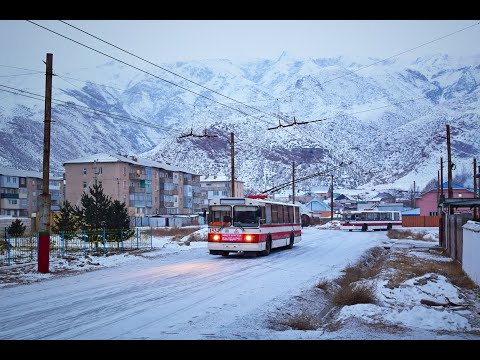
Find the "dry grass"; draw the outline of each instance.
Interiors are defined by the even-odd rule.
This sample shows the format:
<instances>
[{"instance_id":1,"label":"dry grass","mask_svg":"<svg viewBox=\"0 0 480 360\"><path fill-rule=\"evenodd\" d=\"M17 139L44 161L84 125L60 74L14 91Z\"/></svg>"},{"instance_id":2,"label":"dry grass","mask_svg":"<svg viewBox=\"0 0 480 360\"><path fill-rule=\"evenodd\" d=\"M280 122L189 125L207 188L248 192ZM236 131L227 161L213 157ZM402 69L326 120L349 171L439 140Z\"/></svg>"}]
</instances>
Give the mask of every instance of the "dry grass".
<instances>
[{"instance_id":1,"label":"dry grass","mask_svg":"<svg viewBox=\"0 0 480 360\"><path fill-rule=\"evenodd\" d=\"M397 254L393 257L385 262L385 266L396 270L394 274L390 276L387 287L392 288L398 287L404 281L414 277L419 277L429 273L437 273L444 276L453 284L459 287L464 288L473 289L477 287L476 285L463 271L460 264L454 261L444 262L413 257L405 254Z\"/></svg>"},{"instance_id":2,"label":"dry grass","mask_svg":"<svg viewBox=\"0 0 480 360\"><path fill-rule=\"evenodd\" d=\"M315 287L324 290L326 290L330 285L329 281L323 278L316 283Z\"/></svg>"},{"instance_id":3,"label":"dry grass","mask_svg":"<svg viewBox=\"0 0 480 360\"><path fill-rule=\"evenodd\" d=\"M195 234L191 234L188 238L187 241L190 242L207 241L206 234L205 235L201 235L197 233L193 233Z\"/></svg>"},{"instance_id":4,"label":"dry grass","mask_svg":"<svg viewBox=\"0 0 480 360\"><path fill-rule=\"evenodd\" d=\"M332 301L334 305L340 306L371 303L376 303L375 289L374 285L362 283L364 284L351 284L342 287L337 290L333 296Z\"/></svg>"},{"instance_id":5,"label":"dry grass","mask_svg":"<svg viewBox=\"0 0 480 360\"><path fill-rule=\"evenodd\" d=\"M367 324L367 326L377 331L399 334L405 333L408 330L404 327L399 325L393 324L378 323L374 323L372 324Z\"/></svg>"},{"instance_id":6,"label":"dry grass","mask_svg":"<svg viewBox=\"0 0 480 360\"><path fill-rule=\"evenodd\" d=\"M298 314L292 315L286 320L279 323L284 326L285 326L294 330L315 330L319 327L318 322L312 315L303 312Z\"/></svg>"},{"instance_id":7,"label":"dry grass","mask_svg":"<svg viewBox=\"0 0 480 360\"><path fill-rule=\"evenodd\" d=\"M344 271L344 275L337 279L336 282L340 287L334 292L332 299L332 303L338 306L351 305L363 303L376 303L375 289L374 285L358 282L368 279L373 279L381 272L387 253L384 249L378 248L374 248L358 262L354 264L349 264Z\"/></svg>"},{"instance_id":8,"label":"dry grass","mask_svg":"<svg viewBox=\"0 0 480 360\"><path fill-rule=\"evenodd\" d=\"M412 230L408 230L390 229L392 230L388 230L387 235L390 239L409 239L418 240L431 241L430 239L426 239L424 238L426 234L425 232L413 232Z\"/></svg>"},{"instance_id":9,"label":"dry grass","mask_svg":"<svg viewBox=\"0 0 480 360\"><path fill-rule=\"evenodd\" d=\"M387 253L383 249L379 248L374 248L364 257L358 262L354 264L350 264L344 269L345 274L341 277L336 280L337 284L342 287L346 287L355 282L366 279L371 279L375 277L379 274L382 269L383 264Z\"/></svg>"}]
</instances>

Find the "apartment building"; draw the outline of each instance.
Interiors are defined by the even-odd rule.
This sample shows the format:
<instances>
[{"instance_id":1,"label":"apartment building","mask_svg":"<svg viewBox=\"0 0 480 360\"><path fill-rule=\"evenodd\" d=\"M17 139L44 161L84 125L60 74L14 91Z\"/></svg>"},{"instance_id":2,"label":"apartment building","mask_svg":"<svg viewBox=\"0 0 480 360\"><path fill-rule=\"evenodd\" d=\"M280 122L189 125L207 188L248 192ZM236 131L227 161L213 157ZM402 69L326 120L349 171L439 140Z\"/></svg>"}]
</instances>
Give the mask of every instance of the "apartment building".
<instances>
[{"instance_id":1,"label":"apartment building","mask_svg":"<svg viewBox=\"0 0 480 360\"><path fill-rule=\"evenodd\" d=\"M65 181L63 191L66 199L73 205L80 206L81 197L83 193L88 191L95 183L102 186L103 192L114 200L118 200L125 203L128 208L129 216L161 215L174 214L192 214L201 211L200 202L200 191L199 176L185 169L168 164L121 154L110 154L100 153L73 160L63 163L65 171L64 177Z\"/></svg>"},{"instance_id":2,"label":"apartment building","mask_svg":"<svg viewBox=\"0 0 480 360\"><path fill-rule=\"evenodd\" d=\"M231 180L223 175L217 175L215 176L200 176L200 181L201 203L202 211L208 209L208 201L216 197L231 197ZM234 180L234 197L243 198L244 196L244 181Z\"/></svg>"},{"instance_id":3,"label":"apartment building","mask_svg":"<svg viewBox=\"0 0 480 360\"><path fill-rule=\"evenodd\" d=\"M13 169L9 168L0 168L0 215L4 215L16 217L34 217L40 211L41 201L41 197L43 186L43 173L39 172ZM49 185L49 190L51 197L51 211L55 211L59 210L62 201L60 189L60 184L62 181L62 177L56 177L50 174Z\"/></svg>"}]
</instances>

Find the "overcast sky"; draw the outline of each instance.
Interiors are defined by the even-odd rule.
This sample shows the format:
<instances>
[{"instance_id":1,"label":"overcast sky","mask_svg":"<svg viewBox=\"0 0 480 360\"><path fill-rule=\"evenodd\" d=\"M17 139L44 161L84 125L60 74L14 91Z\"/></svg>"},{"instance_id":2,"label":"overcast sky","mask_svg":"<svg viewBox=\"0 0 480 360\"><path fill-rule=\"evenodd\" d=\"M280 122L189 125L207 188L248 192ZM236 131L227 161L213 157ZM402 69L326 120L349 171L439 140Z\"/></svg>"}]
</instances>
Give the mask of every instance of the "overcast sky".
<instances>
[{"instance_id":1,"label":"overcast sky","mask_svg":"<svg viewBox=\"0 0 480 360\"><path fill-rule=\"evenodd\" d=\"M276 58L284 51L296 57L365 56L384 58L412 48L475 24L477 20L428 20L424 21L406 20L234 20L93 20L84 21L72 20L68 22L103 39L157 63L192 59L253 57ZM0 20L0 45L3 53L0 64L44 70L43 61L48 51L54 54L54 68L66 71L99 65L110 59L23 20ZM480 25L468 29L410 52L408 57L440 52L452 55L466 55L477 52L480 35ZM35 22L126 61L130 61L130 57L58 21L39 20ZM0 67L0 75L4 68Z\"/></svg>"}]
</instances>

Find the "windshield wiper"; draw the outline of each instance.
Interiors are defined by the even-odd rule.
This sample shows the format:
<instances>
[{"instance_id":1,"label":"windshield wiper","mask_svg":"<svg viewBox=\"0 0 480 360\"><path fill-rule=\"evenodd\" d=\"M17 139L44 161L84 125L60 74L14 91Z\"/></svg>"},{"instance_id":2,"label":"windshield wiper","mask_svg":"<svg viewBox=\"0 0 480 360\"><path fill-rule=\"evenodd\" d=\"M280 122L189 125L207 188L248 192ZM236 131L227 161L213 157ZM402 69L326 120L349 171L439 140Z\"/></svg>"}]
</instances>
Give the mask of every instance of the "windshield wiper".
<instances>
[{"instance_id":1,"label":"windshield wiper","mask_svg":"<svg viewBox=\"0 0 480 360\"><path fill-rule=\"evenodd\" d=\"M246 230L242 227L240 222L236 222L238 223L235 223L232 225L240 227L242 230L243 231L244 231Z\"/></svg>"}]
</instances>

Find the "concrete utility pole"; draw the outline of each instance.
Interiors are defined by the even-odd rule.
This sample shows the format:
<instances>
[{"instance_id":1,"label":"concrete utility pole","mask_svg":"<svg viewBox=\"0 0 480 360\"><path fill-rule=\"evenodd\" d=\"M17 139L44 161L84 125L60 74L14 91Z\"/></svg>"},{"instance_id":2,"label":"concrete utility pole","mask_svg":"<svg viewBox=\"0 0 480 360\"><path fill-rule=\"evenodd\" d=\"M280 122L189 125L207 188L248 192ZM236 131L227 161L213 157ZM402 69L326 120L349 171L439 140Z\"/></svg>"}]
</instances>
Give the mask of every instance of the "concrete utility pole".
<instances>
[{"instance_id":1,"label":"concrete utility pole","mask_svg":"<svg viewBox=\"0 0 480 360\"><path fill-rule=\"evenodd\" d=\"M292 165L292 201L294 205L295 203L295 163L293 160Z\"/></svg>"},{"instance_id":2,"label":"concrete utility pole","mask_svg":"<svg viewBox=\"0 0 480 360\"><path fill-rule=\"evenodd\" d=\"M50 225L50 212L51 198L49 192L49 170L50 148L51 116L52 79L53 75L53 54L47 52L46 59L46 77L45 100L44 131L43 171L42 204L42 206L40 214L38 256L38 272L45 273L49 272Z\"/></svg>"},{"instance_id":3,"label":"concrete utility pole","mask_svg":"<svg viewBox=\"0 0 480 360\"><path fill-rule=\"evenodd\" d=\"M452 179L452 171L451 152L450 131L450 126L446 124L447 138L447 153L448 159L447 157L448 167L448 198L453 198ZM453 207L450 207L450 214L454 213Z\"/></svg>"},{"instance_id":4,"label":"concrete utility pole","mask_svg":"<svg viewBox=\"0 0 480 360\"><path fill-rule=\"evenodd\" d=\"M231 197L235 197L235 187L234 189L235 182L235 178L234 173L235 175L234 158L234 134L235 133L231 132Z\"/></svg>"},{"instance_id":5,"label":"concrete utility pole","mask_svg":"<svg viewBox=\"0 0 480 360\"><path fill-rule=\"evenodd\" d=\"M414 180L413 185L413 208L416 208L416 184Z\"/></svg>"},{"instance_id":6,"label":"concrete utility pole","mask_svg":"<svg viewBox=\"0 0 480 360\"><path fill-rule=\"evenodd\" d=\"M474 158L473 161L473 177L474 193L474 197L477 197L477 184L476 180L477 172L476 158ZM476 220L477 218L477 209L475 206L473 209L473 219Z\"/></svg>"}]
</instances>

